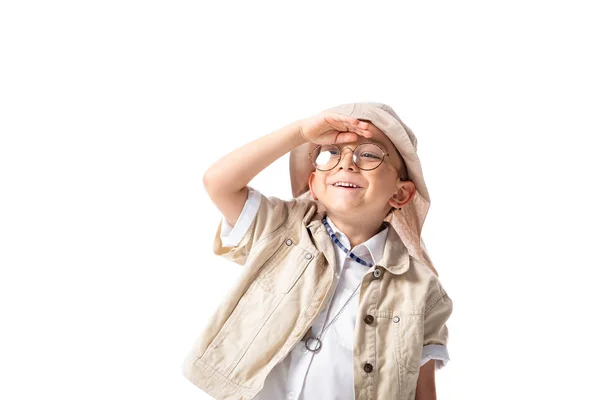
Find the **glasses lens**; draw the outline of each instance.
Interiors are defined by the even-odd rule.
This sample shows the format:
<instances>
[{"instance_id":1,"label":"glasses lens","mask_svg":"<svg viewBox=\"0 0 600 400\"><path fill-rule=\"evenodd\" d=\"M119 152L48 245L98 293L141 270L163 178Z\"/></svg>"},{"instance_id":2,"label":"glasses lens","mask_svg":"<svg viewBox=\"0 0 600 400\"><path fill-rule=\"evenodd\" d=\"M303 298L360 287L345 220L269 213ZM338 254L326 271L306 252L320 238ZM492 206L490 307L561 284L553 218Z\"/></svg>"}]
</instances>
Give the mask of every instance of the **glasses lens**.
<instances>
[{"instance_id":1,"label":"glasses lens","mask_svg":"<svg viewBox=\"0 0 600 400\"><path fill-rule=\"evenodd\" d=\"M362 144L355 149L354 153L355 161L359 168L368 170L373 169L379 166L383 162L384 153L377 145L371 144Z\"/></svg>"},{"instance_id":2,"label":"glasses lens","mask_svg":"<svg viewBox=\"0 0 600 400\"><path fill-rule=\"evenodd\" d=\"M339 150L335 146L329 145L324 145L316 148L313 152L313 158L312 156L313 165L318 169L323 170L327 170L333 168L339 160Z\"/></svg>"},{"instance_id":3,"label":"glasses lens","mask_svg":"<svg viewBox=\"0 0 600 400\"><path fill-rule=\"evenodd\" d=\"M373 169L379 166L383 160L384 152L375 144L360 144L354 151L354 161L359 168L368 170ZM312 160L314 166L320 170L328 170L333 168L338 162L340 158L340 151L335 145L323 145L318 147L313 151Z\"/></svg>"}]
</instances>

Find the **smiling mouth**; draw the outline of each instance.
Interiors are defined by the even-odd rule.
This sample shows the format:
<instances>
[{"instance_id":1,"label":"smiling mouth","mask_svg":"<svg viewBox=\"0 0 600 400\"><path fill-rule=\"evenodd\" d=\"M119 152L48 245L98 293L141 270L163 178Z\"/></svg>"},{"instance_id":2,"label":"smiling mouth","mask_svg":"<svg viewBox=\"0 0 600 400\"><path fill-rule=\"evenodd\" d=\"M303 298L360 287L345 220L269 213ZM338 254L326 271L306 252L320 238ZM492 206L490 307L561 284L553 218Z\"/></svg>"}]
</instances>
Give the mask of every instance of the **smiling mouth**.
<instances>
[{"instance_id":1,"label":"smiling mouth","mask_svg":"<svg viewBox=\"0 0 600 400\"><path fill-rule=\"evenodd\" d=\"M351 187L343 186L339 186L331 185L335 188L343 189L354 190L358 190L363 188L361 187Z\"/></svg>"}]
</instances>

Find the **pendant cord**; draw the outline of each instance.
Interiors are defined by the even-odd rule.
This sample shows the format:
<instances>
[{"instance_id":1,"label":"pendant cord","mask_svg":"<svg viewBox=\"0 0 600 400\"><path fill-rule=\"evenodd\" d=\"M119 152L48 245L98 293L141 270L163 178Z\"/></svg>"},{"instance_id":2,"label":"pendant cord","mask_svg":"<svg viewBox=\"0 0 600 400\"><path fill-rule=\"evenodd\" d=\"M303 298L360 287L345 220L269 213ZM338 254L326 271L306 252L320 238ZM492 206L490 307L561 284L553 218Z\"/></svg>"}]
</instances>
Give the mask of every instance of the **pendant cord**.
<instances>
[{"instance_id":1,"label":"pendant cord","mask_svg":"<svg viewBox=\"0 0 600 400\"><path fill-rule=\"evenodd\" d=\"M305 345L308 350L315 352L321 348L322 344L321 338L325 332L337 319L349 302L355 295L357 291L361 285L362 280L355 289L349 299L345 303L340 310L336 315L326 326L321 333L321 334L316 337L312 337L312 327L311 330L311 336L306 340ZM349 250L338 240L330 226L326 220L326 216L323 216L322 222L325 226L328 233L333 242L339 247L352 259L361 264L369 267L370 269L374 264L363 260L357 256ZM309 342L313 343L311 342L315 341L318 343L314 349L309 346Z\"/></svg>"}]
</instances>

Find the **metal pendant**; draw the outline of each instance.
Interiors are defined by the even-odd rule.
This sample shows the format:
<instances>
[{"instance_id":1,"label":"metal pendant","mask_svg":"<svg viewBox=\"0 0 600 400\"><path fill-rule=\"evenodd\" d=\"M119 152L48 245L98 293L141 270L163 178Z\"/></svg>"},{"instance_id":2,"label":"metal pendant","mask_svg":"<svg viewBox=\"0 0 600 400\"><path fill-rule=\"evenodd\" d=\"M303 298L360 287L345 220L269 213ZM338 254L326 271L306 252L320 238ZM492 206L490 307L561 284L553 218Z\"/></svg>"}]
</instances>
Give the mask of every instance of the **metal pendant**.
<instances>
[{"instance_id":1,"label":"metal pendant","mask_svg":"<svg viewBox=\"0 0 600 400\"><path fill-rule=\"evenodd\" d=\"M308 350L312 352L316 352L320 349L322 344L320 338L311 337L306 340L305 345L305 346Z\"/></svg>"}]
</instances>

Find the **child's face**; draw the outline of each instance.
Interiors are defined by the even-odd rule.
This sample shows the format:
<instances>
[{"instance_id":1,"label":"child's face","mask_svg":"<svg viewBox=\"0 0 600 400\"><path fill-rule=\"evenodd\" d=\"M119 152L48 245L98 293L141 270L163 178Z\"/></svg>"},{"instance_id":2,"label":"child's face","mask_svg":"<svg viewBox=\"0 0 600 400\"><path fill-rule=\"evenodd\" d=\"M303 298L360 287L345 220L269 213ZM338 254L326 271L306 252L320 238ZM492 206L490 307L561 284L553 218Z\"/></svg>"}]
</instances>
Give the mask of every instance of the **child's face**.
<instances>
[{"instance_id":1,"label":"child's face","mask_svg":"<svg viewBox=\"0 0 600 400\"><path fill-rule=\"evenodd\" d=\"M329 213L352 217L384 219L391 207L401 207L409 202L415 194L416 189L412 181L400 181L399 172L404 164L391 140L379 129L370 122L368 128L374 134L370 139L359 135L357 141L352 142L336 143L341 151L341 158L338 164L332 169L328 171L314 170L309 177L309 186L313 197L321 202ZM354 164L352 152L358 145L367 142L374 142L383 148L390 155L384 157L384 162L373 170L361 170ZM351 182L361 187L357 189L351 189L333 186L338 181Z\"/></svg>"}]
</instances>

